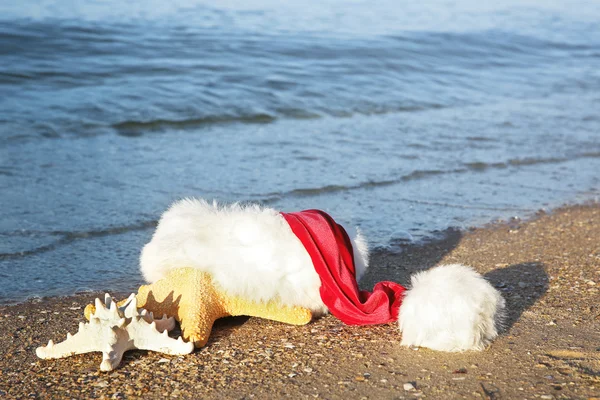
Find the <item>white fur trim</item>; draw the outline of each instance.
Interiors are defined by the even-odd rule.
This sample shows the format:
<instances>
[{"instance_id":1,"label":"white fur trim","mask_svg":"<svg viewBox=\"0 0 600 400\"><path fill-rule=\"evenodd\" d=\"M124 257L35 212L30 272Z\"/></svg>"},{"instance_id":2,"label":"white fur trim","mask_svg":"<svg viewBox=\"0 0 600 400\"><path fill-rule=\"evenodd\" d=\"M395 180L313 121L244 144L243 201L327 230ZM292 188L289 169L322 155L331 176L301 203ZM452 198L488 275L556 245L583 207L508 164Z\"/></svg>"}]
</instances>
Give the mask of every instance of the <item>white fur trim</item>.
<instances>
[{"instance_id":1,"label":"white fur trim","mask_svg":"<svg viewBox=\"0 0 600 400\"><path fill-rule=\"evenodd\" d=\"M201 199L184 199L174 204L162 216L152 239L143 249L140 259L141 271L147 281L154 282L162 278L168 270L181 267L194 267L211 273L215 282L231 294L255 301L267 301L278 298L285 304L302 306L311 309L316 316L327 311L320 297L320 279L313 266L309 255L300 241L294 234L288 224L278 211L256 205L218 205L215 201L211 204ZM357 272L365 272L368 261L368 251L363 237L359 235L353 239L356 244Z\"/></svg>"},{"instance_id":2,"label":"white fur trim","mask_svg":"<svg viewBox=\"0 0 600 400\"><path fill-rule=\"evenodd\" d=\"M402 345L427 347L435 350L448 351L482 350L498 335L499 326L504 315L505 301L498 291L487 281L470 267L458 264L440 266L415 274L412 278L412 288L406 292L399 312L399 325L402 332Z\"/></svg>"},{"instance_id":3,"label":"white fur trim","mask_svg":"<svg viewBox=\"0 0 600 400\"><path fill-rule=\"evenodd\" d=\"M369 265L369 250L367 240L358 227L354 227L353 229L346 229L351 241L353 249L353 256L355 264L356 271L355 271L357 283L361 278L367 270Z\"/></svg>"}]
</instances>

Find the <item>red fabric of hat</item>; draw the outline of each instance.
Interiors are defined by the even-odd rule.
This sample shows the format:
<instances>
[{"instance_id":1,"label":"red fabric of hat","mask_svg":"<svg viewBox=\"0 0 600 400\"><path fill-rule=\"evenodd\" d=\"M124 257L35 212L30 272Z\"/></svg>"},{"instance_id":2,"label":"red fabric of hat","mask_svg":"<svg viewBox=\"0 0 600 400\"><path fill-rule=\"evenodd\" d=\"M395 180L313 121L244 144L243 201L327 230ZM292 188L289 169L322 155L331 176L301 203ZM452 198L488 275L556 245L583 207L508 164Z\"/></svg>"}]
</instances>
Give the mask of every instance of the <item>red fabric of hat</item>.
<instances>
[{"instance_id":1,"label":"red fabric of hat","mask_svg":"<svg viewBox=\"0 0 600 400\"><path fill-rule=\"evenodd\" d=\"M315 269L321 280L320 294L324 303L332 314L346 324L353 325L362 325L383 324L397 320L405 288L396 283L387 281L376 284L372 292L359 290L357 282L351 241L343 227L339 225L325 212L318 210L308 210L294 213L281 213L288 223L293 232L303 244L311 258Z\"/></svg>"}]
</instances>

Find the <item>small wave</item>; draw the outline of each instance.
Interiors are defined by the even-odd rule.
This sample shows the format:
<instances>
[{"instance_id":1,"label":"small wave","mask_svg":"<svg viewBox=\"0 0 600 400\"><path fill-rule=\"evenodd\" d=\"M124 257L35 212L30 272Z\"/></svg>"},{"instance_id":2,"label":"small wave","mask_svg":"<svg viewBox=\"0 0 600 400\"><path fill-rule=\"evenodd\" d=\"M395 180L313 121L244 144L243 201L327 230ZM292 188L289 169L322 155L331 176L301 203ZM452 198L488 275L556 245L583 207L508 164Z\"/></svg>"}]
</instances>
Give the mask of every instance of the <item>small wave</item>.
<instances>
[{"instance_id":1,"label":"small wave","mask_svg":"<svg viewBox=\"0 0 600 400\"><path fill-rule=\"evenodd\" d=\"M0 175L9 176L13 176L16 175L12 172L8 170L6 170L2 168L0 168Z\"/></svg>"},{"instance_id":2,"label":"small wave","mask_svg":"<svg viewBox=\"0 0 600 400\"><path fill-rule=\"evenodd\" d=\"M507 164L502 162L496 163L474 162L470 162L472 163L466 163L464 164L468 169L476 171L483 171L492 168L507 168L508 166Z\"/></svg>"},{"instance_id":3,"label":"small wave","mask_svg":"<svg viewBox=\"0 0 600 400\"><path fill-rule=\"evenodd\" d=\"M26 142L32 140L39 139L40 136L36 136L36 135L32 133L33 134L14 134L3 137L3 139L1 143L0 141L0 145L9 145L15 143L19 143Z\"/></svg>"},{"instance_id":4,"label":"small wave","mask_svg":"<svg viewBox=\"0 0 600 400\"><path fill-rule=\"evenodd\" d=\"M354 185L330 185L314 188L301 188L295 189L285 192L273 192L262 196L261 203L272 203L282 198L291 197L300 197L317 196L323 194L335 193L354 190L374 188L389 186L408 181L422 179L430 176L448 173L461 172L458 170L450 170L446 171L438 170L417 170L396 179L382 180L371 180L358 183Z\"/></svg>"},{"instance_id":5,"label":"small wave","mask_svg":"<svg viewBox=\"0 0 600 400\"><path fill-rule=\"evenodd\" d=\"M428 177L438 175L459 172L463 172L456 170L416 170L406 175L401 177L396 183L404 181L416 180Z\"/></svg>"},{"instance_id":6,"label":"small wave","mask_svg":"<svg viewBox=\"0 0 600 400\"><path fill-rule=\"evenodd\" d=\"M20 83L23 81L27 81L32 79L32 75L20 72L8 72L0 71L0 84L13 84Z\"/></svg>"},{"instance_id":7,"label":"small wave","mask_svg":"<svg viewBox=\"0 0 600 400\"><path fill-rule=\"evenodd\" d=\"M600 158L600 151L598 152L586 152L582 154L583 157L588 158Z\"/></svg>"},{"instance_id":8,"label":"small wave","mask_svg":"<svg viewBox=\"0 0 600 400\"><path fill-rule=\"evenodd\" d=\"M557 163L567 162L579 158L600 158L600 152L588 152L569 157L561 158L555 157L538 159L534 158L512 159L506 162L489 163L479 162L463 163L464 168L458 168L446 170L416 170L412 172L394 179L382 180L375 181L371 180L362 182L352 185L326 185L321 187L311 188L301 188L295 189L285 192L274 192L266 194L259 199L259 202L266 204L275 202L283 198L294 197L306 197L348 191L390 186L414 180L424 179L434 176L450 174L458 174L476 171L477 172L484 171L488 169L502 169L512 167L530 166L538 164ZM470 208L475 208L495 210L509 210L512 208L489 208L485 206L454 206L440 203L439 205L445 205L449 207ZM524 210L519 208L515 208L515 210Z\"/></svg>"},{"instance_id":9,"label":"small wave","mask_svg":"<svg viewBox=\"0 0 600 400\"><path fill-rule=\"evenodd\" d=\"M479 136L470 136L465 138L470 141L481 142L497 142L498 140L499 139L494 138Z\"/></svg>"},{"instance_id":10,"label":"small wave","mask_svg":"<svg viewBox=\"0 0 600 400\"><path fill-rule=\"evenodd\" d=\"M505 206L494 206L482 204L473 205L469 204L455 204L446 202L442 202L426 200L422 200L407 198L397 197L396 200L408 202L408 203L421 204L439 206L445 208L472 209L482 210L497 211L515 211L528 212L533 211L532 209L519 207Z\"/></svg>"},{"instance_id":11,"label":"small wave","mask_svg":"<svg viewBox=\"0 0 600 400\"><path fill-rule=\"evenodd\" d=\"M305 188L295 189L288 192L287 195L294 197L299 196L310 196L322 194L327 193L331 193L343 191L353 188L351 186L337 185L327 185L327 186L316 188Z\"/></svg>"},{"instance_id":12,"label":"small wave","mask_svg":"<svg viewBox=\"0 0 600 400\"><path fill-rule=\"evenodd\" d=\"M126 121L112 125L119 135L132 137L139 136L145 132L150 131L160 131L168 129L188 129L197 128L206 125L234 123L266 124L274 122L277 118L268 114L262 113L253 115L241 116L210 116L206 117L181 120L174 120L160 119L148 121Z\"/></svg>"},{"instance_id":13,"label":"small wave","mask_svg":"<svg viewBox=\"0 0 600 400\"><path fill-rule=\"evenodd\" d=\"M561 163L569 160L569 158L552 157L548 158L524 158L512 159L507 162L508 165L513 166L526 166L540 164L548 164Z\"/></svg>"},{"instance_id":14,"label":"small wave","mask_svg":"<svg viewBox=\"0 0 600 400\"><path fill-rule=\"evenodd\" d=\"M236 115L217 115L179 120L159 119L147 121L124 121L110 126L120 135L130 137L140 136L144 133L176 129L182 130L199 128L204 126L236 123L259 124L267 124L272 123L279 119L293 119L297 120L318 119L327 116L337 118L349 118L359 115L381 115L397 113L407 113L441 109L448 106L436 103L425 103L421 104L375 106L375 105L356 108L350 111L345 110L323 109L319 112L294 108L277 108L271 113L262 113L234 116Z\"/></svg>"},{"instance_id":15,"label":"small wave","mask_svg":"<svg viewBox=\"0 0 600 400\"><path fill-rule=\"evenodd\" d=\"M309 111L310 110L305 110L297 108L278 108L274 110L280 115L287 118L292 119L308 120L309 119L317 119L322 117L322 115L318 113Z\"/></svg>"},{"instance_id":16,"label":"small wave","mask_svg":"<svg viewBox=\"0 0 600 400\"><path fill-rule=\"evenodd\" d=\"M304 120L319 119L324 117L339 118L351 118L357 116L383 115L387 114L421 112L429 110L434 110L447 107L440 104L430 103L418 105L397 106L389 105L377 107L373 106L367 106L347 111L328 109L322 109L315 111L290 108L281 108L262 113L243 115L212 115L204 117L183 119L173 119L161 118L145 121L129 120L112 124L82 122L78 123L69 123L61 128L70 132L75 132L78 137L91 137L108 132L116 132L119 136L130 137L139 137L147 133L166 132L172 130L192 130L215 125L240 124L269 124L281 120ZM47 126L31 125L31 133L9 134L0 145L35 140L41 138L54 139L67 137L55 131L48 123ZM422 144L408 144L407 147L416 148L428 148ZM56 123L56 125L66 124L61 121Z\"/></svg>"},{"instance_id":17,"label":"small wave","mask_svg":"<svg viewBox=\"0 0 600 400\"><path fill-rule=\"evenodd\" d=\"M536 158L530 157L509 159L508 161L504 162L489 163L483 162L472 162L463 164L467 169L475 171L483 171L489 169L501 169L511 167L516 167L529 166L543 164L555 164L567 162L583 158L600 158L600 152L585 152L565 157L558 157Z\"/></svg>"},{"instance_id":18,"label":"small wave","mask_svg":"<svg viewBox=\"0 0 600 400\"><path fill-rule=\"evenodd\" d=\"M59 236L59 239L49 244L45 245L29 250L19 252L5 253L0 253L0 260L18 259L51 251L61 246L72 243L77 240L94 238L114 235L118 235L123 233L148 229L156 226L158 221L153 220L151 221L143 221L137 224L122 226L112 227L105 229L75 232L71 231L47 231L47 232L31 230L23 230L11 232L3 232L2 234L8 236L29 236L38 235Z\"/></svg>"}]
</instances>

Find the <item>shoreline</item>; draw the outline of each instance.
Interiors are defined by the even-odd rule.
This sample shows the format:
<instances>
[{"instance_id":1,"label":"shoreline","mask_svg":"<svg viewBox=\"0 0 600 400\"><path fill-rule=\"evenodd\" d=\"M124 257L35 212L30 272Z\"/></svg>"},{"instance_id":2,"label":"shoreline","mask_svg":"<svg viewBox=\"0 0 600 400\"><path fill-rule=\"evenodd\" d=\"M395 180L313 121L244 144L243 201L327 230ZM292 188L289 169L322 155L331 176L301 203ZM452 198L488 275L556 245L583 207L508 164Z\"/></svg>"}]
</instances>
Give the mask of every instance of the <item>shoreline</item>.
<instances>
[{"instance_id":1,"label":"shoreline","mask_svg":"<svg viewBox=\"0 0 600 400\"><path fill-rule=\"evenodd\" d=\"M587 200L573 204L567 203L552 209L541 208L521 218L511 218L507 221L499 218L477 225L471 225L463 228L454 226L449 226L442 230L432 230L429 235L414 241L406 242L399 241L394 244L373 247L370 253L372 258L386 258L390 256L398 256L402 253L407 252L411 253L415 252L424 257L426 253L436 249L440 246L444 247L450 243L454 243L467 233L477 230L494 228L495 226L520 224L532 221L544 216L566 209L572 209L582 207L600 207L600 203L593 200ZM130 291L122 289L114 292L106 288L75 291L71 293L52 295L31 295L20 299L0 298L0 308L30 303L37 303L66 298L76 297L103 297L107 291L113 294L127 297L131 292L135 292L140 285L144 284L141 274L137 279L138 284L132 283ZM366 275L360 283L361 287L370 290L372 286L368 287L370 280ZM385 276L388 271L384 270L375 274L379 276ZM429 265L433 267L435 260L432 256ZM398 281L402 284L408 284L408 281ZM379 280L389 280L389 278L382 278ZM376 261L372 265L377 265ZM134 272L139 272L136 268Z\"/></svg>"},{"instance_id":2,"label":"shoreline","mask_svg":"<svg viewBox=\"0 0 600 400\"><path fill-rule=\"evenodd\" d=\"M504 294L509 313L505 332L484 352L449 353L399 347L400 335L395 324L363 327L346 326L329 315L302 326L291 326L256 318L237 317L218 320L207 346L187 356L172 356L144 351L126 352L120 368L107 373L99 372L100 353L96 353L55 360L39 360L34 349L50 340L62 340L68 331L74 333L83 317L83 308L102 292L36 299L12 305L0 305L0 394L7 398L27 397L124 398L148 397L205 398L227 397L238 398L484 398L595 398L600 391L600 203L564 206L522 221L495 222L466 231L449 231L445 238L414 246L408 246L399 253L378 249L372 253L371 267L361 282L361 288L370 289L376 281L391 280L407 285L412 273L436 264L460 262L471 265ZM129 293L110 293L118 298ZM415 389L404 390L409 382Z\"/></svg>"}]
</instances>

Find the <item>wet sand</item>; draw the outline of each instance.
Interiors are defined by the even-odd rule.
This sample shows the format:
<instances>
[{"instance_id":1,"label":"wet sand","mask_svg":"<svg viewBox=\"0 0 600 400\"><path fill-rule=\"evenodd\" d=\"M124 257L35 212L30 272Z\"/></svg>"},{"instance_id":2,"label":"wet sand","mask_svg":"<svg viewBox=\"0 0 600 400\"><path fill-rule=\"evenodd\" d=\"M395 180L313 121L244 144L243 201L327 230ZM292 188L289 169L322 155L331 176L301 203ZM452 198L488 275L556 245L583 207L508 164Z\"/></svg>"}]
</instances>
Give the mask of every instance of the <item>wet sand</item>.
<instances>
[{"instance_id":1,"label":"wet sand","mask_svg":"<svg viewBox=\"0 0 600 400\"><path fill-rule=\"evenodd\" d=\"M206 347L186 356L171 356L143 351L127 352L118 370L106 373L99 372L100 352L56 360L39 360L34 349L52 339L56 342L65 338L67 332L74 333L83 317L83 309L96 295L90 294L61 298L51 298L0 308L0 398L254 398L401 399L427 398L436 399L472 398L491 399L600 399L600 205L586 205L563 208L525 222L513 221L498 223L464 233L451 231L445 239L417 247L408 247L402 253L374 252L372 267L360 285L367 289L380 280L394 280L406 285L411 273L436 264L460 262L471 265L486 276L506 297L509 313L506 331L484 352L448 353L400 347L400 334L394 324L366 327L346 326L329 315L302 327L290 326L256 318L228 318L218 322Z\"/></svg>"}]
</instances>

